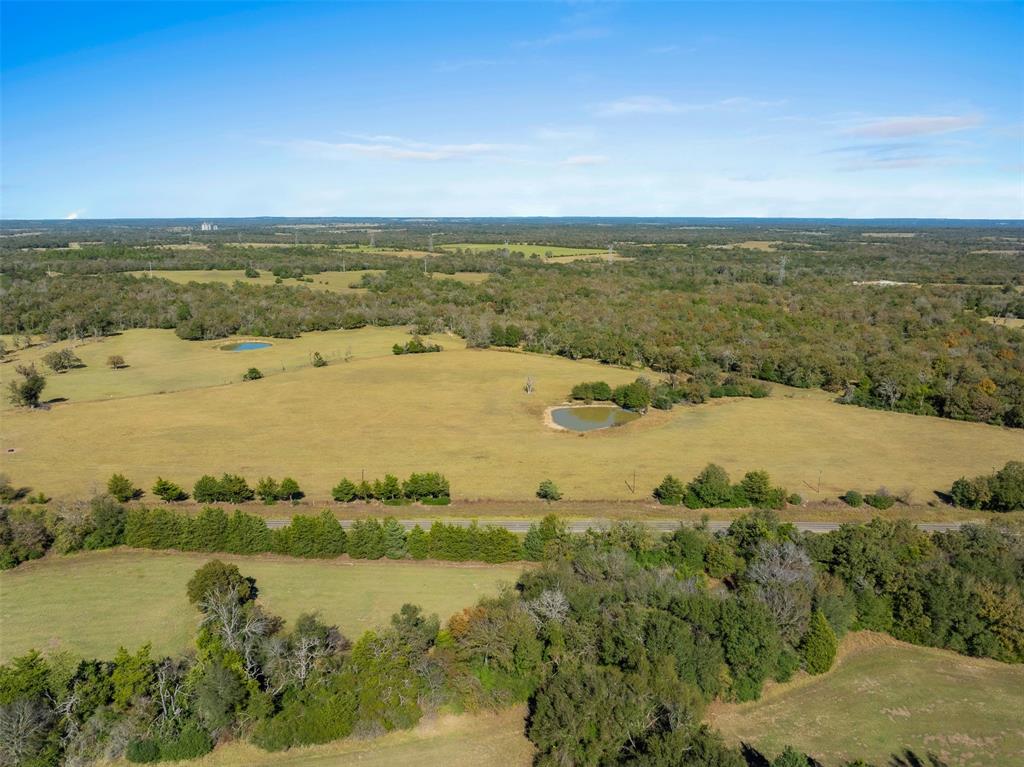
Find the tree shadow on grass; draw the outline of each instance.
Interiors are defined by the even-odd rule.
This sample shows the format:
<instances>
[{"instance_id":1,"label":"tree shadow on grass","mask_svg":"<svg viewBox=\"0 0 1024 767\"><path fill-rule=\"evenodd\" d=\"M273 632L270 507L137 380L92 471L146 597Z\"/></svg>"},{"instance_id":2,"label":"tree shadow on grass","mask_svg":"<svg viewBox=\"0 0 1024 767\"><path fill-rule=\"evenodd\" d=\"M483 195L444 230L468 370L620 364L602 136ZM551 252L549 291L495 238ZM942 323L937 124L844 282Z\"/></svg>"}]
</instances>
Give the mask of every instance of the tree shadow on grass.
<instances>
[{"instance_id":1,"label":"tree shadow on grass","mask_svg":"<svg viewBox=\"0 0 1024 767\"><path fill-rule=\"evenodd\" d=\"M933 753L929 752L923 757L919 755L911 749L905 749L900 753L895 753L891 754L887 767L949 767L949 764Z\"/></svg>"}]
</instances>

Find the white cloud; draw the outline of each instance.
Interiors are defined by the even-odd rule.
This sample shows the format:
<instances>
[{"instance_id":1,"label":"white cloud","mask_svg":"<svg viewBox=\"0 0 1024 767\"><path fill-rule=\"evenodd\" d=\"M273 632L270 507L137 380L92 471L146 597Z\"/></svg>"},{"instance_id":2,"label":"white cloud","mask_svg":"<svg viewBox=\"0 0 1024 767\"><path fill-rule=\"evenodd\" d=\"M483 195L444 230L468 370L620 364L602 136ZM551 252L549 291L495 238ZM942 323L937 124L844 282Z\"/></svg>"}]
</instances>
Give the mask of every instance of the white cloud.
<instances>
[{"instance_id":1,"label":"white cloud","mask_svg":"<svg viewBox=\"0 0 1024 767\"><path fill-rule=\"evenodd\" d=\"M848 128L845 132L850 135L878 138L893 138L942 134L970 129L981 124L984 119L979 115L949 115L947 116L900 116L876 119Z\"/></svg>"},{"instance_id":2,"label":"white cloud","mask_svg":"<svg viewBox=\"0 0 1024 767\"><path fill-rule=\"evenodd\" d=\"M343 159L357 155L393 160L406 160L432 162L493 156L510 151L522 150L521 146L493 143L434 144L407 140L392 136L369 136L358 141L340 142L330 142L315 140L304 140L280 142L297 152L327 159Z\"/></svg>"},{"instance_id":3,"label":"white cloud","mask_svg":"<svg viewBox=\"0 0 1024 767\"><path fill-rule=\"evenodd\" d=\"M576 155L569 157L562 161L561 165L572 166L588 166L601 165L608 162L608 158L603 155Z\"/></svg>"},{"instance_id":4,"label":"white cloud","mask_svg":"<svg viewBox=\"0 0 1024 767\"><path fill-rule=\"evenodd\" d=\"M64 218L66 220L76 220L84 213L84 209L79 209L71 212L67 214Z\"/></svg>"},{"instance_id":5,"label":"white cloud","mask_svg":"<svg viewBox=\"0 0 1024 767\"><path fill-rule=\"evenodd\" d=\"M637 95L599 104L595 110L599 116L612 117L639 114L657 115L676 114L712 110L768 108L784 105L785 100L763 100L746 97L732 97L704 103L694 103L678 102L663 97L646 95Z\"/></svg>"}]
</instances>

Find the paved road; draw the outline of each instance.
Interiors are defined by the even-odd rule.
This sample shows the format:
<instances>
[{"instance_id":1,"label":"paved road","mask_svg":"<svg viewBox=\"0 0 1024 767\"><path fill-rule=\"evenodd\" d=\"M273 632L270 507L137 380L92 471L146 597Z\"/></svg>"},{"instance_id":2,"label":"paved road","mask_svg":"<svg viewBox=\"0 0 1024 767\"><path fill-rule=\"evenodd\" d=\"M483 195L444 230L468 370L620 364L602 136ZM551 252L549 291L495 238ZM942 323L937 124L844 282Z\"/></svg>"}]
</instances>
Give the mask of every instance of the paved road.
<instances>
[{"instance_id":1,"label":"paved road","mask_svg":"<svg viewBox=\"0 0 1024 767\"><path fill-rule=\"evenodd\" d=\"M527 533L528 527L538 520L488 518L477 520L480 525L498 526L517 533ZM567 525L571 532L581 533L591 528L598 529L610 525L612 520L597 518L570 520ZM841 523L833 522L795 522L795 526L802 532L823 533L838 529ZM679 526L681 520L648 520L644 522L650 529L659 532L671 532ZM943 523L916 523L917 527L926 532L945 531L959 529L962 523L955 522ZM407 530L418 524L426 528L434 519L403 519L399 521ZM727 529L731 522L723 520L713 520L708 522L708 526L711 531L718 531ZM439 520L453 525L468 526L473 520L466 518L438 518ZM287 519L267 519L268 527L278 528L289 524ZM343 528L350 528L353 520L340 520ZM682 520L688 524L695 524L688 520Z\"/></svg>"}]
</instances>

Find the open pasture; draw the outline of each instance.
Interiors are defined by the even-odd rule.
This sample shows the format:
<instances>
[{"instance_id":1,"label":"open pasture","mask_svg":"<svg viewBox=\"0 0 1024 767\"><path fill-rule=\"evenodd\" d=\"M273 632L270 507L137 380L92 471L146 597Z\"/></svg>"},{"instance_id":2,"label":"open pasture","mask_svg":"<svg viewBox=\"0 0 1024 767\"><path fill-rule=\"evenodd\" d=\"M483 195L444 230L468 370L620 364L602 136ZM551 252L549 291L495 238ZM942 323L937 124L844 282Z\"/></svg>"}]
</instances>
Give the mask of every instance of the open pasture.
<instances>
[{"instance_id":1,"label":"open pasture","mask_svg":"<svg viewBox=\"0 0 1024 767\"><path fill-rule=\"evenodd\" d=\"M122 472L146 490L159 475L189 487L204 473L237 472L249 477L293 475L314 502L325 500L340 477L361 478L433 470L447 474L456 499L531 499L541 479L552 478L568 500L643 500L667 472L688 480L709 462L720 463L737 479L747 470L764 468L778 481L810 502L834 497L848 489L910 491L914 502L925 503L961 476L982 473L1024 454L1024 435L1019 430L839 405L825 392L776 387L770 398L715 400L705 405L653 412L625 426L579 435L544 426L544 409L563 400L575 383L602 379L614 386L633 380L638 372L563 358L512 352L448 348L443 353L393 356L388 348L399 332L376 329L349 332L378 334L377 357L358 353L351 363L291 370L256 381L112 401L72 402L56 405L49 412L9 411L5 414L0 468L16 483L59 497L89 495L114 472ZM233 377L260 361L265 351L228 353L196 345L210 359L228 358ZM527 376L536 384L532 396L523 392ZM192 365L180 371L184 381L196 374ZM101 371L112 377L130 371Z\"/></svg>"},{"instance_id":2,"label":"open pasture","mask_svg":"<svg viewBox=\"0 0 1024 767\"><path fill-rule=\"evenodd\" d=\"M769 685L760 701L741 704L714 704L707 719L731 741L749 743L772 759L788 744L806 753L828 767L836 767L858 757L874 764L893 764L909 750L923 761L930 752L947 764L968 767L995 767L1024 763L1024 668L994 661L958 655L949 651L904 644L884 635L864 632L845 637L837 666L823 676L813 677L802 674L789 684Z\"/></svg>"},{"instance_id":3,"label":"open pasture","mask_svg":"<svg viewBox=\"0 0 1024 767\"><path fill-rule=\"evenodd\" d=\"M510 251L522 253L529 258L540 258L549 263L568 263L573 261L601 257L607 260L633 260L624 258L614 252L610 254L606 248L584 248L518 243L509 243L508 247ZM445 244L441 249L453 251L457 249L477 253L495 251L500 251L506 246L502 243L465 243Z\"/></svg>"},{"instance_id":4,"label":"open pasture","mask_svg":"<svg viewBox=\"0 0 1024 767\"><path fill-rule=\"evenodd\" d=\"M355 641L365 630L385 624L404 602L416 604L444 619L487 594L496 593L500 582L514 583L523 568L516 565L491 565L347 560L308 560L269 556L244 557L220 554L111 550L50 557L0 573L0 662L33 648L45 651L64 649L89 657L111 658L120 644L132 648L151 641L157 654L183 652L197 628L198 612L188 603L185 585L196 569L211 559L234 562L244 574L256 578L261 604L290 622L303 612L316 611L329 623L337 624L344 635Z\"/></svg>"},{"instance_id":5,"label":"open pasture","mask_svg":"<svg viewBox=\"0 0 1024 767\"><path fill-rule=\"evenodd\" d=\"M258 278L247 278L243 270L146 270L129 272L133 276L165 279L180 284L186 284L190 282L226 284L230 285L236 282L265 286L280 284L341 293L361 291L366 289L350 287L367 274L380 274L381 270L329 271L308 275L314 281L308 282L289 278L277 283L277 279L271 272L261 270Z\"/></svg>"},{"instance_id":6,"label":"open pasture","mask_svg":"<svg viewBox=\"0 0 1024 767\"><path fill-rule=\"evenodd\" d=\"M251 366L258 367L266 377L311 366L311 355L318 351L332 365L352 364L368 357L390 355L394 343L405 343L410 337L406 329L369 327L356 330L312 332L295 339L234 337L209 341L184 341L168 330L134 329L115 336L35 346L10 353L7 364L0 365L0 381L6 381L15 374L15 364L35 363L41 371L49 372L41 358L52 350L72 348L86 366L57 374L48 374L43 400L65 400L69 403L120 398L231 384L242 384L241 376ZM261 340L270 344L267 348L238 352L223 351L221 347L245 340ZM122 355L127 367L115 370L107 366L110 355ZM444 346L463 345L458 339L432 339ZM5 397L2 407L11 408ZM351 358L347 364L343 359L350 354Z\"/></svg>"}]
</instances>

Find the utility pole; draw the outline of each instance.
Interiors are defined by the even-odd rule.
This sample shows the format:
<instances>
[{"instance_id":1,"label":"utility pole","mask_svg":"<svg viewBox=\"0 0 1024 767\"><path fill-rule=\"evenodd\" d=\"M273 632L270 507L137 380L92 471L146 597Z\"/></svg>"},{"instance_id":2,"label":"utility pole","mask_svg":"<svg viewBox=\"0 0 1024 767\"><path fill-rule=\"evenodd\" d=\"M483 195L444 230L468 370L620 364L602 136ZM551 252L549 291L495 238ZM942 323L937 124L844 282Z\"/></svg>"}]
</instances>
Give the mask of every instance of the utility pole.
<instances>
[{"instance_id":1,"label":"utility pole","mask_svg":"<svg viewBox=\"0 0 1024 767\"><path fill-rule=\"evenodd\" d=\"M784 284L786 273L786 267L788 259L787 255L781 255L779 262L779 269L778 273L780 285Z\"/></svg>"},{"instance_id":2,"label":"utility pole","mask_svg":"<svg viewBox=\"0 0 1024 767\"><path fill-rule=\"evenodd\" d=\"M375 247L375 231L370 229L369 234L369 246L371 249Z\"/></svg>"},{"instance_id":3,"label":"utility pole","mask_svg":"<svg viewBox=\"0 0 1024 767\"><path fill-rule=\"evenodd\" d=\"M428 252L432 253L433 251L434 238L434 234L430 232L429 237L429 239Z\"/></svg>"}]
</instances>

